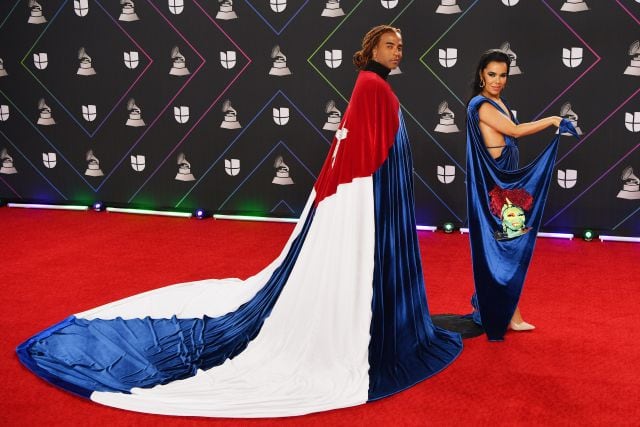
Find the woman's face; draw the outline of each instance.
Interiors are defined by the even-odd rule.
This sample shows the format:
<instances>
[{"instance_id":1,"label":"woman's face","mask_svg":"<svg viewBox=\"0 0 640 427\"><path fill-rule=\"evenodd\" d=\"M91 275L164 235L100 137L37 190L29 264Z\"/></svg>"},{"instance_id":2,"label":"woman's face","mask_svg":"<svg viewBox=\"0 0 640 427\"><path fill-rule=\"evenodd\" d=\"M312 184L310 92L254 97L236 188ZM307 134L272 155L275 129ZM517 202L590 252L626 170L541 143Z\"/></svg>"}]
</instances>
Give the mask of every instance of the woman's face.
<instances>
[{"instance_id":1,"label":"woman's face","mask_svg":"<svg viewBox=\"0 0 640 427\"><path fill-rule=\"evenodd\" d=\"M394 69L398 66L400 61L402 58L402 39L400 34L394 31L389 31L382 34L376 46L372 52L372 56L375 61L390 69Z\"/></svg>"},{"instance_id":2,"label":"woman's face","mask_svg":"<svg viewBox=\"0 0 640 427\"><path fill-rule=\"evenodd\" d=\"M484 80L484 86L482 90L484 96L499 97L507 82L507 64L503 62L490 61L482 71L480 77L482 82Z\"/></svg>"}]
</instances>

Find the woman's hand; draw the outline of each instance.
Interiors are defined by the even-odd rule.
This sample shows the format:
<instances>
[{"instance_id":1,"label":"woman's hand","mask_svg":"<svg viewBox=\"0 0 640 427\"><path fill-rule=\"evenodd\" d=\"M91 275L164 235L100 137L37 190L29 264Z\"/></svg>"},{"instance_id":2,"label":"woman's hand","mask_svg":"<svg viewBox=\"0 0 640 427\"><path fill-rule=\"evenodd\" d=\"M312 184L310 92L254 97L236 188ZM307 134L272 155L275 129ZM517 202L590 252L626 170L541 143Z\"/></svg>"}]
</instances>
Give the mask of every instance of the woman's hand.
<instances>
[{"instance_id":1,"label":"woman's hand","mask_svg":"<svg viewBox=\"0 0 640 427\"><path fill-rule=\"evenodd\" d=\"M552 117L548 117L552 120L552 122L555 127L559 127L562 120L562 117L558 116L550 116Z\"/></svg>"}]
</instances>

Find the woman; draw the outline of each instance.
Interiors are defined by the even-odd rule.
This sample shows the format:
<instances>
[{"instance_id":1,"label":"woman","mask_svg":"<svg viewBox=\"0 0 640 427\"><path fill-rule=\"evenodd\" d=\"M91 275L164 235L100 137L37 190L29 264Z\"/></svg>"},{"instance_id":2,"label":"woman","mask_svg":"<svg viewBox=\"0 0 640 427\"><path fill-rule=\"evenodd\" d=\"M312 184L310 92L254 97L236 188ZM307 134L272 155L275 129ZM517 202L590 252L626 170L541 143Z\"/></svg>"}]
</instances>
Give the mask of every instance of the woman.
<instances>
[{"instance_id":1,"label":"woman","mask_svg":"<svg viewBox=\"0 0 640 427\"><path fill-rule=\"evenodd\" d=\"M570 123L557 116L551 116L532 122L519 124L502 97L508 78L510 59L506 53L500 50L489 50L482 55L477 66L472 88L473 95L467 107L467 195L473 268L476 293L471 300L475 310L472 316L477 323L482 324L490 340L502 340L508 326L515 331L532 331L534 326L524 321L517 306L526 273L528 267L547 194L557 150L559 135L534 162L522 169L518 169L518 149L517 138L539 132L551 126L561 127L561 133L573 129Z\"/></svg>"},{"instance_id":2,"label":"woman","mask_svg":"<svg viewBox=\"0 0 640 427\"><path fill-rule=\"evenodd\" d=\"M237 417L265 417L297 415L360 404L401 391L445 368L461 351L460 336L434 327L428 313L414 216L411 155L399 104L385 78L402 58L402 39L398 29L381 25L368 32L353 60L360 71L350 102L328 156L301 217L283 252L269 267L249 279L206 280L158 289L72 316L23 343L17 350L21 361L35 373L62 388L101 403L126 409L162 414Z\"/></svg>"}]
</instances>

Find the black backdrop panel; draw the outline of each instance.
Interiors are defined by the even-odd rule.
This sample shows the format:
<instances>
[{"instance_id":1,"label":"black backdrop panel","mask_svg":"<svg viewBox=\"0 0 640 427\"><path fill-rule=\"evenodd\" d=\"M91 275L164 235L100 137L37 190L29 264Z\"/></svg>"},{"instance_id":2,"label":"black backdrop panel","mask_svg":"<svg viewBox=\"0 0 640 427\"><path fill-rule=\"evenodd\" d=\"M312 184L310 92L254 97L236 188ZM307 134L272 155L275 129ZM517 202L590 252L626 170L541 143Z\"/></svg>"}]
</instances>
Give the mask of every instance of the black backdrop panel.
<instances>
[{"instance_id":1,"label":"black backdrop panel","mask_svg":"<svg viewBox=\"0 0 640 427\"><path fill-rule=\"evenodd\" d=\"M557 114L573 119L582 134L580 141L563 135L543 225L544 230L578 232L586 227L613 235L640 235L640 2L634 0L199 0L40 0L13 0L0 3L0 151L0 197L11 200L89 203L98 199L110 204L188 210L200 207L222 213L295 217L300 214L322 164L357 75L350 59L366 29L387 22L402 29L405 51L399 74L388 77L401 102L413 149L418 223L435 226L448 221L466 225L465 178L465 109L474 67L481 52L490 48L508 49L514 58L505 97L521 122ZM532 161L553 136L552 129L521 139L522 163ZM444 113L454 114L454 124L441 120Z\"/></svg>"}]
</instances>

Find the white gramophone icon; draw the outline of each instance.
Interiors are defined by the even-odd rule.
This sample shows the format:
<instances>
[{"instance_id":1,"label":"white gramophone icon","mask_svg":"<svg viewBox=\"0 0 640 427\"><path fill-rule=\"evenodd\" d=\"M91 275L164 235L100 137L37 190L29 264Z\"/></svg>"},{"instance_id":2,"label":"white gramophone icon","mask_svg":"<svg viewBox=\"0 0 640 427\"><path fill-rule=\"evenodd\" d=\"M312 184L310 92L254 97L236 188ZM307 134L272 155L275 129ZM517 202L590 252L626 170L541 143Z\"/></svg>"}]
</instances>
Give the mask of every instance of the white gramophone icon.
<instances>
[{"instance_id":1,"label":"white gramophone icon","mask_svg":"<svg viewBox=\"0 0 640 427\"><path fill-rule=\"evenodd\" d=\"M274 61L271 69L269 73L270 75L279 76L284 76L292 74L287 65L287 58L280 48L277 44L272 50L271 57Z\"/></svg>"},{"instance_id":2,"label":"white gramophone icon","mask_svg":"<svg viewBox=\"0 0 640 427\"><path fill-rule=\"evenodd\" d=\"M85 48L81 47L78 52L78 59L80 60L79 67L77 71L77 75L88 76L95 75L96 73L95 69L92 66L92 59L86 52Z\"/></svg>"},{"instance_id":3,"label":"white gramophone icon","mask_svg":"<svg viewBox=\"0 0 640 427\"><path fill-rule=\"evenodd\" d=\"M189 75L190 73L186 65L186 61L184 56L180 52L178 47L174 46L171 52L171 58L173 62L172 67L169 73L170 75L179 76Z\"/></svg>"},{"instance_id":4,"label":"white gramophone icon","mask_svg":"<svg viewBox=\"0 0 640 427\"><path fill-rule=\"evenodd\" d=\"M624 74L636 76L640 76L640 41L636 39L630 46L628 53L632 58L629 66L625 69Z\"/></svg>"},{"instance_id":5,"label":"white gramophone icon","mask_svg":"<svg viewBox=\"0 0 640 427\"><path fill-rule=\"evenodd\" d=\"M135 4L133 0L120 0L120 4L122 5L122 10L118 20L122 21L129 22L140 20L135 11Z\"/></svg>"},{"instance_id":6,"label":"white gramophone icon","mask_svg":"<svg viewBox=\"0 0 640 427\"><path fill-rule=\"evenodd\" d=\"M87 167L85 171L85 175L89 176L93 176L95 177L104 175L100 167L100 162L98 158L94 155L93 150L89 150L86 155Z\"/></svg>"},{"instance_id":7,"label":"white gramophone icon","mask_svg":"<svg viewBox=\"0 0 640 427\"><path fill-rule=\"evenodd\" d=\"M336 17L343 16L344 12L340 6L340 0L328 0L326 3L325 8L321 14L321 16L326 17Z\"/></svg>"},{"instance_id":8,"label":"white gramophone icon","mask_svg":"<svg viewBox=\"0 0 640 427\"><path fill-rule=\"evenodd\" d=\"M274 163L274 168L276 168L276 175L272 181L273 184L282 185L290 185L294 183L289 174L289 168L284 162L282 156L278 156Z\"/></svg>"},{"instance_id":9,"label":"white gramophone icon","mask_svg":"<svg viewBox=\"0 0 640 427\"><path fill-rule=\"evenodd\" d=\"M47 21L43 14L42 7L36 0L29 0L28 6L30 9L30 15L28 19L28 24L43 24Z\"/></svg>"},{"instance_id":10,"label":"white gramophone icon","mask_svg":"<svg viewBox=\"0 0 640 427\"><path fill-rule=\"evenodd\" d=\"M459 129L455 123L455 114L448 108L448 104L445 100L438 105L439 123L435 128L435 132L446 133L452 133L459 132Z\"/></svg>"},{"instance_id":11,"label":"white gramophone icon","mask_svg":"<svg viewBox=\"0 0 640 427\"><path fill-rule=\"evenodd\" d=\"M216 19L225 20L237 19L238 17L233 8L233 0L218 0L219 6L219 10L216 16Z\"/></svg>"},{"instance_id":12,"label":"white gramophone icon","mask_svg":"<svg viewBox=\"0 0 640 427\"><path fill-rule=\"evenodd\" d=\"M565 119L569 120L574 127L578 135L582 135L583 133L578 124L578 115L572 110L572 106L570 102L565 102L560 109L560 116ZM570 136L572 134L568 132L564 132L562 135ZM558 130L556 133L560 132Z\"/></svg>"},{"instance_id":13,"label":"white gramophone icon","mask_svg":"<svg viewBox=\"0 0 640 427\"><path fill-rule=\"evenodd\" d=\"M178 171L175 177L175 180L184 181L193 181L196 179L191 172L190 166L190 162L188 162L184 153L179 153L178 158L177 156Z\"/></svg>"},{"instance_id":14,"label":"white gramophone icon","mask_svg":"<svg viewBox=\"0 0 640 427\"><path fill-rule=\"evenodd\" d=\"M510 42L505 42L500 46L500 50L503 50L509 57L511 61L509 68L509 75L518 75L523 73L520 68L517 64L517 55L510 47Z\"/></svg>"},{"instance_id":15,"label":"white gramophone icon","mask_svg":"<svg viewBox=\"0 0 640 427\"><path fill-rule=\"evenodd\" d=\"M634 175L631 165L623 170L621 178L624 182L623 189L618 192L617 198L632 200L636 200L640 199L640 178Z\"/></svg>"},{"instance_id":16,"label":"white gramophone icon","mask_svg":"<svg viewBox=\"0 0 640 427\"><path fill-rule=\"evenodd\" d=\"M228 129L237 129L242 127L237 119L237 112L232 106L230 100L225 100L223 104L222 110L224 114L224 118L220 126L221 128Z\"/></svg>"},{"instance_id":17,"label":"white gramophone icon","mask_svg":"<svg viewBox=\"0 0 640 427\"><path fill-rule=\"evenodd\" d=\"M341 112L337 109L333 100L327 102L325 107L325 111L328 115L327 120L323 127L324 130L336 131L337 130L341 120Z\"/></svg>"},{"instance_id":18,"label":"white gramophone icon","mask_svg":"<svg viewBox=\"0 0 640 427\"><path fill-rule=\"evenodd\" d=\"M13 158L10 156L4 147L0 153L0 158L1 164L0 169L0 173L5 174L15 174L18 172L14 166L13 162Z\"/></svg>"},{"instance_id":19,"label":"white gramophone icon","mask_svg":"<svg viewBox=\"0 0 640 427\"><path fill-rule=\"evenodd\" d=\"M130 98L127 104L127 109L129 112L129 117L126 123L126 126L137 127L145 126L145 123L141 115L141 108L136 105L134 98Z\"/></svg>"},{"instance_id":20,"label":"white gramophone icon","mask_svg":"<svg viewBox=\"0 0 640 427\"><path fill-rule=\"evenodd\" d=\"M56 123L52 116L51 109L45 102L46 101L42 98L38 101L39 117L37 123L39 125L47 126L49 125L53 125Z\"/></svg>"}]
</instances>

